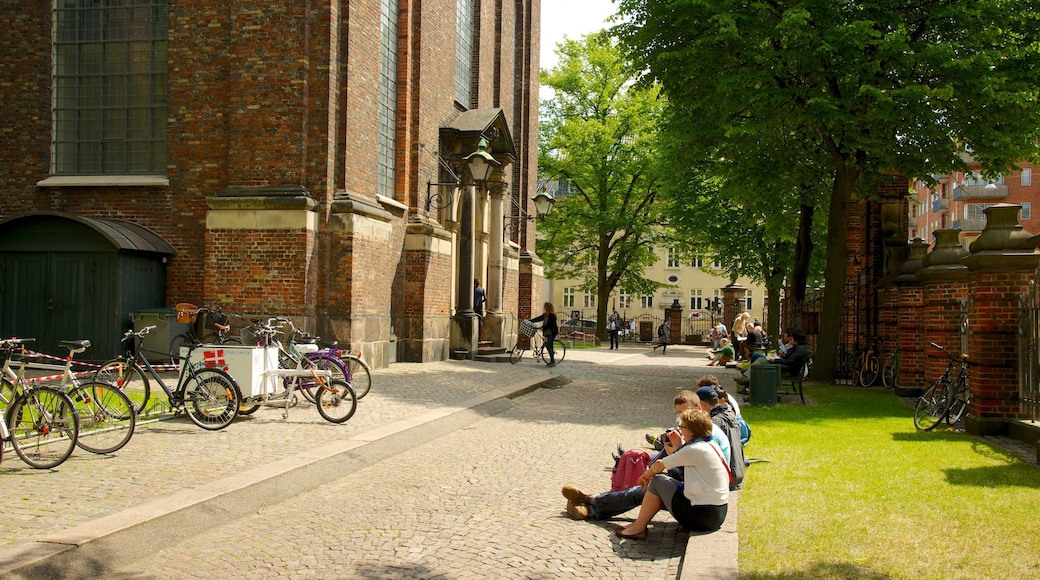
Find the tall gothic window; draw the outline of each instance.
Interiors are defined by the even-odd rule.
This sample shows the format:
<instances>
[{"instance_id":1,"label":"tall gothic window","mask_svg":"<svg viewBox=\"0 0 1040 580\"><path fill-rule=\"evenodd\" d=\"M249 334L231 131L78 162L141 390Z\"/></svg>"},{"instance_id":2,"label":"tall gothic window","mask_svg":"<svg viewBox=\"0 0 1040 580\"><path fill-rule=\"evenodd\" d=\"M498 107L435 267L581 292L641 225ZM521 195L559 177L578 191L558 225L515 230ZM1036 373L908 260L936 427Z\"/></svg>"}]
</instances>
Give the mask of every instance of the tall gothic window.
<instances>
[{"instance_id":1,"label":"tall gothic window","mask_svg":"<svg viewBox=\"0 0 1040 580\"><path fill-rule=\"evenodd\" d=\"M472 76L474 0L457 0L456 37L455 101L467 108L472 107Z\"/></svg>"},{"instance_id":2,"label":"tall gothic window","mask_svg":"<svg viewBox=\"0 0 1040 580\"><path fill-rule=\"evenodd\" d=\"M167 122L167 38L168 0L55 0L53 38L52 173L57 174L165 174L167 162L166 138Z\"/></svg>"},{"instance_id":3,"label":"tall gothic window","mask_svg":"<svg viewBox=\"0 0 1040 580\"><path fill-rule=\"evenodd\" d=\"M378 158L378 176L377 193L389 198L395 198L396 113L397 109L397 33L398 5L397 0L380 0L381 12L381 45L379 99L379 135Z\"/></svg>"}]
</instances>

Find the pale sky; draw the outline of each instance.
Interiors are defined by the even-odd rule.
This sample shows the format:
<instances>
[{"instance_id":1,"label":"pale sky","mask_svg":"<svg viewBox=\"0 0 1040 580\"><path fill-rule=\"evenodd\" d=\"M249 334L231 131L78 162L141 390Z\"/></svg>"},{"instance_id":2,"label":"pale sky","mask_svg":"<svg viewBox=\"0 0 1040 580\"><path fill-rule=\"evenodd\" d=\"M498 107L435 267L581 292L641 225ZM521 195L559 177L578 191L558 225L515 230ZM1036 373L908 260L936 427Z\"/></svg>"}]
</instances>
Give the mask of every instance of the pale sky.
<instances>
[{"instance_id":1,"label":"pale sky","mask_svg":"<svg viewBox=\"0 0 1040 580\"><path fill-rule=\"evenodd\" d=\"M540 69L550 69L556 65L557 59L554 51L557 43L563 40L565 36L570 39L576 39L585 34L599 30L608 26L607 20L616 10L616 6L609 0L543 0L541 7L541 34Z\"/></svg>"}]
</instances>

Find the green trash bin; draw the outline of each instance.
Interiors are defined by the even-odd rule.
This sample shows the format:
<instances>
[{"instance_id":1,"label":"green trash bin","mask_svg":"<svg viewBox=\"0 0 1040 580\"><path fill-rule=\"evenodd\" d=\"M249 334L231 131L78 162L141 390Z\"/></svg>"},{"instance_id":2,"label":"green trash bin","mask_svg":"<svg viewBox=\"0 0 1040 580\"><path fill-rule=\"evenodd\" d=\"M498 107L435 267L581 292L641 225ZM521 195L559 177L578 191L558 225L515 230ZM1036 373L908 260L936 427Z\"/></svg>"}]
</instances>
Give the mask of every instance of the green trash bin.
<instances>
[{"instance_id":1,"label":"green trash bin","mask_svg":"<svg viewBox=\"0 0 1040 580\"><path fill-rule=\"evenodd\" d=\"M754 364L749 367L750 381L750 402L754 405L773 406L777 404L780 369L779 365L767 363Z\"/></svg>"},{"instance_id":2,"label":"green trash bin","mask_svg":"<svg viewBox=\"0 0 1040 580\"><path fill-rule=\"evenodd\" d=\"M172 360L168 353L176 354L177 346L174 342L175 338L189 331L191 325L178 322L176 316L174 308L155 308L139 310L132 312L130 317L135 331L139 331L146 326L157 326L144 336L139 346L145 350L145 354L151 362L163 362Z\"/></svg>"}]
</instances>

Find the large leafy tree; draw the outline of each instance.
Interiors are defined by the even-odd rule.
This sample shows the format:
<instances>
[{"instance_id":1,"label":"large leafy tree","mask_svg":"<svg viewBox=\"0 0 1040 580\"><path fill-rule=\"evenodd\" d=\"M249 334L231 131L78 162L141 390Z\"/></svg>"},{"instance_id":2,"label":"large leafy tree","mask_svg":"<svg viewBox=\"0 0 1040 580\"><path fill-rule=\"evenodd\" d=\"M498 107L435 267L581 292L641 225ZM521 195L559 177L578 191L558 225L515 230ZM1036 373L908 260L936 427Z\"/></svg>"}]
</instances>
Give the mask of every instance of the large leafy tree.
<instances>
[{"instance_id":1,"label":"large leafy tree","mask_svg":"<svg viewBox=\"0 0 1040 580\"><path fill-rule=\"evenodd\" d=\"M826 286L816 368L824 376L832 376L839 334L846 263L846 231L849 205L856 194L869 195L875 178L887 171L916 176L967 168L958 153L967 150L991 173L1010 169L1016 161L1037 159L1040 140L1040 104L1038 100L1040 14L1036 0L984 0L968 2L848 1L820 0L749 2L733 0L621 0L620 12L624 21L615 28L634 61L648 68L650 78L660 81L682 127L686 145L725 158L740 158L758 135L765 146L781 118L794 136L813 146L793 148L781 169L798 166L811 153L813 163L826 163L831 173L827 219Z\"/></svg>"},{"instance_id":2,"label":"large leafy tree","mask_svg":"<svg viewBox=\"0 0 1040 580\"><path fill-rule=\"evenodd\" d=\"M632 295L650 293L661 284L643 277L644 269L656 261L655 247L667 240L663 205L659 199L662 166L658 136L663 105L657 84L639 85L633 82L637 75L627 66L615 39L605 30L558 44L559 66L541 74L541 83L553 89L555 97L542 103L539 149L539 168L543 178L566 180L570 194L558 197L553 212L544 218L538 228L544 237L538 248L549 277L581 279L584 290L597 293L597 334L603 338L609 296L618 288Z\"/></svg>"}]
</instances>

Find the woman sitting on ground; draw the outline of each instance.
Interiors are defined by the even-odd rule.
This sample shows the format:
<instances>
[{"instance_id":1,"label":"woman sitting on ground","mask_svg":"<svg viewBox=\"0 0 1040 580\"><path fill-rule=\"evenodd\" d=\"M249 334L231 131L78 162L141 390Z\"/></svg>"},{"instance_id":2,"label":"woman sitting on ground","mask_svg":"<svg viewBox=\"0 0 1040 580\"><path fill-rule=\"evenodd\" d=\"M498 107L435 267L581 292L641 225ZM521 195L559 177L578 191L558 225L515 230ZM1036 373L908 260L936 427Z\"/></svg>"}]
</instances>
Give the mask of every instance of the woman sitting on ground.
<instances>
[{"instance_id":1,"label":"woman sitting on ground","mask_svg":"<svg viewBox=\"0 0 1040 580\"><path fill-rule=\"evenodd\" d=\"M638 481L646 490L637 518L632 524L616 528L616 534L623 538L646 539L648 525L655 514L663 508L670 512L680 525L691 531L713 531L719 529L724 521L728 510L729 472L718 447L711 442L712 422L709 413L700 409L688 409L680 414L680 433L683 443L675 446L670 440L666 444L669 455L654 462ZM675 467L684 467L684 480L680 481L664 473Z\"/></svg>"}]
</instances>

